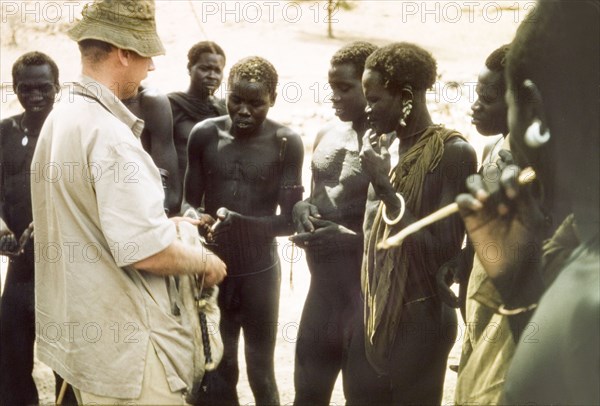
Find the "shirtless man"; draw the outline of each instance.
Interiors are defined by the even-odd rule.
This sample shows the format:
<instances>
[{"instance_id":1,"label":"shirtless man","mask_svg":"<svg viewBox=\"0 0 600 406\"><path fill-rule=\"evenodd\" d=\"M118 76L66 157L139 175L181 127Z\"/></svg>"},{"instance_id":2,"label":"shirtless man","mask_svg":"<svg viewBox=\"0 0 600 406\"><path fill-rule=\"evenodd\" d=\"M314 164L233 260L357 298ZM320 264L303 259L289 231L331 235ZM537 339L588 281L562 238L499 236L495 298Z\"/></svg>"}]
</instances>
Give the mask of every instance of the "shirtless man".
<instances>
[{"instance_id":1,"label":"shirtless man","mask_svg":"<svg viewBox=\"0 0 600 406\"><path fill-rule=\"evenodd\" d=\"M377 246L379 242L422 217L454 201L455 196L464 189L465 178L476 170L476 156L474 150L457 132L433 124L426 103L426 92L436 81L436 62L429 52L413 44L397 43L376 50L367 60L363 77L363 86L368 105L368 116L373 132L368 132L363 141L360 161L371 180L367 201L364 224L365 246L362 274L363 293L365 298L365 331L354 335L351 345L349 370L352 392L347 394L348 404L437 404L441 403L447 356L454 343L456 332L456 314L440 300L435 281L435 275L441 265L459 252L464 236L464 227L457 215L433 225L406 239L402 246L384 250ZM387 134L394 131L399 139L399 164L391 169ZM368 373L363 360L365 355L379 376Z\"/></svg>"},{"instance_id":2,"label":"shirtless man","mask_svg":"<svg viewBox=\"0 0 600 406\"><path fill-rule=\"evenodd\" d=\"M144 120L144 129L141 136L142 146L151 156L155 164L159 168L165 189L165 202L164 206L167 214L176 215L180 210L182 195L182 180L183 174L179 174L177 162L177 155L173 140L173 120L168 98L155 90L140 87L137 94L134 98L123 101L127 108L138 117Z\"/></svg>"},{"instance_id":3,"label":"shirtless man","mask_svg":"<svg viewBox=\"0 0 600 406\"><path fill-rule=\"evenodd\" d=\"M356 42L339 49L332 58L329 74L333 106L340 121L326 127L317 135L313 152L312 167L313 172L311 194L306 200L296 204L293 211L297 234L289 238L306 251L311 278L311 283L304 307L296 344L295 377L295 405L328 405L335 382L340 371L346 376L346 359L351 323L358 316L362 323L362 303L360 299L360 271L363 247L362 224L369 180L368 176L362 170L358 157L364 135L368 125L365 109L366 105L361 81L365 60L378 47L365 42Z\"/></svg>"},{"instance_id":4,"label":"shirtless man","mask_svg":"<svg viewBox=\"0 0 600 406\"><path fill-rule=\"evenodd\" d=\"M224 343L224 355L218 371L228 384L229 395L223 400L223 404L238 404L236 389L238 378L238 345L241 328L244 332L246 361L249 381L257 405L275 405L280 403L274 372L275 333L278 316L280 281L280 264L274 237L292 233L292 206L302 198L301 173L303 157L303 145L300 137L289 129L267 118L268 109L273 106L276 96L277 73L269 62L259 57L251 57L242 60L232 67L229 78L228 116L206 120L195 126L191 133L188 151L188 167L185 180L185 199L194 207L199 208L204 200L204 211L219 222L214 227L214 251L226 262L229 276L221 286L219 301L221 312L221 332ZM280 214L276 215L276 206L280 206Z\"/></svg>"},{"instance_id":5,"label":"shirtless man","mask_svg":"<svg viewBox=\"0 0 600 406\"><path fill-rule=\"evenodd\" d=\"M34 299L34 257L32 240L24 240L25 244L21 253L19 241L32 221L32 213L30 189L30 166L40 130L43 124L53 107L55 97L60 88L58 67L50 57L40 52L29 52L18 58L12 69L13 85L19 100L26 112L5 119L0 122L0 217L6 224L6 231L11 231L0 238L0 247L3 251L16 252L10 259L1 303L2 309L0 316L0 346L2 353L0 360L0 397L2 404L11 405L38 404L38 392L32 376L34 354L35 326Z\"/></svg>"},{"instance_id":6,"label":"shirtless man","mask_svg":"<svg viewBox=\"0 0 600 406\"><path fill-rule=\"evenodd\" d=\"M189 135L194 125L206 119L227 114L227 110L224 101L213 96L219 87L223 78L223 71L226 60L224 52L218 44L208 41L197 42L189 51L187 68L190 78L190 84L186 92L174 92L167 95L171 104L173 120L173 137L177 154L179 175L182 183L183 182L187 165L187 148Z\"/></svg>"}]
</instances>

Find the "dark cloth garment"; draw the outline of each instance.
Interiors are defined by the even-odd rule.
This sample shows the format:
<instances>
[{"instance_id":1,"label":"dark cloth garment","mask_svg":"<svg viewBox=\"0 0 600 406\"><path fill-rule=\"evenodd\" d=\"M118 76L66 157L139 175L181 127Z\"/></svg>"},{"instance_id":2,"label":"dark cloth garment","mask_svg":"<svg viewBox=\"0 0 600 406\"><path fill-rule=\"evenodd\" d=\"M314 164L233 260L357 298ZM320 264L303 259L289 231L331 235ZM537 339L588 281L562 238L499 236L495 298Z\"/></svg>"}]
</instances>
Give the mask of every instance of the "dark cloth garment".
<instances>
[{"instance_id":1,"label":"dark cloth garment","mask_svg":"<svg viewBox=\"0 0 600 406\"><path fill-rule=\"evenodd\" d=\"M215 117L227 114L226 105L224 99L218 99L213 96L209 97L208 103L200 99L183 92L174 92L167 95L170 100L173 114L174 124L183 118L187 119L191 119L196 122L200 122L207 118Z\"/></svg>"},{"instance_id":2,"label":"dark cloth garment","mask_svg":"<svg viewBox=\"0 0 600 406\"><path fill-rule=\"evenodd\" d=\"M34 259L33 244L30 240L21 256L10 258L0 308L0 391L0 401L3 406L38 404L38 393L32 375L34 355L35 325L34 300ZM26 135L21 129L20 124L23 114L0 121L0 171L2 175L0 182L0 214L17 239L32 221L30 185L30 165L38 137L27 136L25 146L23 140Z\"/></svg>"},{"instance_id":3,"label":"dark cloth garment","mask_svg":"<svg viewBox=\"0 0 600 406\"><path fill-rule=\"evenodd\" d=\"M421 240L410 237L405 240L401 246L386 250L376 248L377 244L398 231L398 227L388 227L382 219L383 203L379 203L373 219L373 203L369 200L365 220L365 254L362 271L362 284L365 301L365 339L367 356L373 366L382 374L387 373L386 366L389 359L389 352L392 347L398 331L398 325L403 309L406 305L417 301L434 299L438 302L435 274L441 265L459 253L464 235L464 228L460 219L457 215L445 221L437 223L428 228L433 235L438 237L434 246L427 246ZM395 189L404 196L407 208L418 219L438 209L444 182L448 181L450 175L435 171L443 156L446 143L463 136L456 132L437 125L433 125L426 129L414 146L401 156L399 163L392 172L391 181ZM422 196L436 196L436 199L427 199ZM457 173L465 172L456 167Z\"/></svg>"},{"instance_id":4,"label":"dark cloth garment","mask_svg":"<svg viewBox=\"0 0 600 406\"><path fill-rule=\"evenodd\" d=\"M173 120L174 131L173 132L174 142L178 157L178 163L179 177L183 183L187 164L187 147L189 134L194 125L206 119L216 117L227 114L225 101L211 96L207 102L183 92L174 92L167 95L171 105Z\"/></svg>"},{"instance_id":5,"label":"dark cloth garment","mask_svg":"<svg viewBox=\"0 0 600 406\"><path fill-rule=\"evenodd\" d=\"M518 340L518 345L507 376L502 404L541 404L600 405L600 241L598 233L580 246L570 256L562 270L542 297L534 314Z\"/></svg>"},{"instance_id":6,"label":"dark cloth garment","mask_svg":"<svg viewBox=\"0 0 600 406\"><path fill-rule=\"evenodd\" d=\"M441 405L448 355L455 342L457 331L456 311L437 300L426 300L405 305L398 324L396 339L389 351L389 357L384 367L389 373L384 375L377 373L367 358L364 350L365 344L364 324L361 316L354 326L349 351L347 374L344 378L344 392L348 406Z\"/></svg>"},{"instance_id":7,"label":"dark cloth garment","mask_svg":"<svg viewBox=\"0 0 600 406\"><path fill-rule=\"evenodd\" d=\"M464 227L459 216L454 216L427 227L428 234L418 233L406 239L401 247L383 251L376 249L377 243L391 234L395 234L402 225L387 227L381 217L382 205L371 185L366 206L364 227L365 233L365 254L361 276L365 305L364 323L354 330L351 339L347 369L349 373L344 383L347 405L441 404L447 357L454 343L457 332L456 312L444 304L437 295L435 275L440 266L459 252L464 236ZM451 190L452 198L468 174L475 172L475 160L471 149L456 132L440 126L430 126L420 136L413 146L401 155L391 178L392 185L405 197L407 208L418 219L438 209L449 196L443 193ZM447 173L441 163L452 165L453 174ZM450 155L445 155L450 148L456 146Z\"/></svg>"}]
</instances>

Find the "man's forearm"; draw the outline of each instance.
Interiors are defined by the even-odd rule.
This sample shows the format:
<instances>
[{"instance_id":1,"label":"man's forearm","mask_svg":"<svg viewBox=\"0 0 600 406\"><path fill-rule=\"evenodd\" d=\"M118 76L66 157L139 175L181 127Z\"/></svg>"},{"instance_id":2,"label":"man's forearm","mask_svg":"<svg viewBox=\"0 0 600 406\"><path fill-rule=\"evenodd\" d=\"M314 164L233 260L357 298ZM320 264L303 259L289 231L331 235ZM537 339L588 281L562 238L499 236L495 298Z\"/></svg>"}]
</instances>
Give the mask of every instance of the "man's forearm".
<instances>
[{"instance_id":1,"label":"man's forearm","mask_svg":"<svg viewBox=\"0 0 600 406\"><path fill-rule=\"evenodd\" d=\"M175 241L170 245L158 253L138 262L132 265L137 269L159 275L173 275L199 273L206 272L218 259L216 255L206 248L195 248L184 244L179 241Z\"/></svg>"}]
</instances>

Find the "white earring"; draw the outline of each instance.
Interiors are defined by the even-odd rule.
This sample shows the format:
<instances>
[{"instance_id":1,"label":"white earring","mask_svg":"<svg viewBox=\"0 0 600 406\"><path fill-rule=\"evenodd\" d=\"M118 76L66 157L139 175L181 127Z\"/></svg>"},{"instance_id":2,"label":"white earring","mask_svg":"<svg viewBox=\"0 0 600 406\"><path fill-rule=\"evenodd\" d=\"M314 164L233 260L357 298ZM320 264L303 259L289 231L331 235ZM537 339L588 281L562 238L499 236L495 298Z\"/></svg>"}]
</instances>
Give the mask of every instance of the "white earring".
<instances>
[{"instance_id":1,"label":"white earring","mask_svg":"<svg viewBox=\"0 0 600 406\"><path fill-rule=\"evenodd\" d=\"M402 116L399 121L399 125L402 127L406 127L406 119L410 114L412 110L412 101L413 100L410 99L403 101L402 114Z\"/></svg>"},{"instance_id":2,"label":"white earring","mask_svg":"<svg viewBox=\"0 0 600 406\"><path fill-rule=\"evenodd\" d=\"M530 147L535 149L539 148L547 143L550 139L550 133L547 128L544 133L541 133L541 124L540 120L536 119L530 125L527 129L525 135L525 143Z\"/></svg>"}]
</instances>

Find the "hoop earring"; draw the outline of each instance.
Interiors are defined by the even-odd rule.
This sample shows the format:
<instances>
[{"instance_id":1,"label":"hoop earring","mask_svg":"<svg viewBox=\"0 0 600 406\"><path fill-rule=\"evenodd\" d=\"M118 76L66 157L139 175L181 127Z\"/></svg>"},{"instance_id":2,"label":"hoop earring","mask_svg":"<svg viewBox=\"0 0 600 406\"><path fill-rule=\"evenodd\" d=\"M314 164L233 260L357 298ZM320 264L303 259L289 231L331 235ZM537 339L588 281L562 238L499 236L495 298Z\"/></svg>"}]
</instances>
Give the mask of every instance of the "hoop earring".
<instances>
[{"instance_id":1,"label":"hoop earring","mask_svg":"<svg viewBox=\"0 0 600 406\"><path fill-rule=\"evenodd\" d=\"M541 123L539 119L535 119L530 125L527 129L525 135L525 144L534 149L540 148L544 145L549 141L551 137L550 133L548 129L543 133L541 131Z\"/></svg>"}]
</instances>

